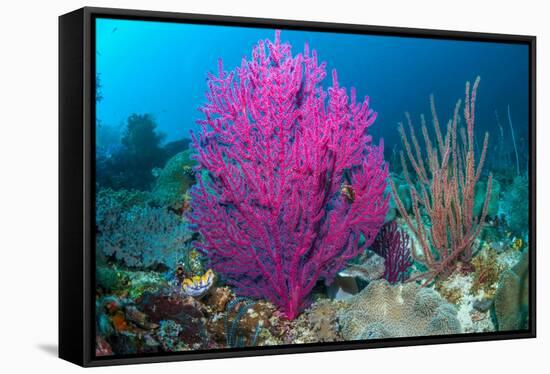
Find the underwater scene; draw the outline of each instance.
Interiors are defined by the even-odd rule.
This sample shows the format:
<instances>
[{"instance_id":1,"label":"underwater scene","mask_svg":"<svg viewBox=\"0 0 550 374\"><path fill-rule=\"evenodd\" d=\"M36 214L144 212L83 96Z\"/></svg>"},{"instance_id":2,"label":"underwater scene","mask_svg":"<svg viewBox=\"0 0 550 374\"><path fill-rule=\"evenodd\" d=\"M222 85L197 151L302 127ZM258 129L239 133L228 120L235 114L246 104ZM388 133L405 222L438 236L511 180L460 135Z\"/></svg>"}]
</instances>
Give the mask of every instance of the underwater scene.
<instances>
[{"instance_id":1,"label":"underwater scene","mask_svg":"<svg viewBox=\"0 0 550 374\"><path fill-rule=\"evenodd\" d=\"M529 325L529 52L526 44L437 39L99 18L96 22L95 180L95 353L98 357L414 337L526 330Z\"/></svg>"}]
</instances>

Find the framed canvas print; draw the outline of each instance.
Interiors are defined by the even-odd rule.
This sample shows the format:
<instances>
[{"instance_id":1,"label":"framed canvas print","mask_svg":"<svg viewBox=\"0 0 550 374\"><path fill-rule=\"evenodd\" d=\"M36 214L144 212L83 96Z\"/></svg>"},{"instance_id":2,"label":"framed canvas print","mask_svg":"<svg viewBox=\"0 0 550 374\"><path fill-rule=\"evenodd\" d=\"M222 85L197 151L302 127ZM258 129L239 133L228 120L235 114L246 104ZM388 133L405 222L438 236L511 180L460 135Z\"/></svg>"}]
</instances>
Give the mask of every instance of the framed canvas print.
<instances>
[{"instance_id":1,"label":"framed canvas print","mask_svg":"<svg viewBox=\"0 0 550 374\"><path fill-rule=\"evenodd\" d=\"M171 13L95 8L84 8L60 17L60 144L59 351L62 358L84 366L119 364L535 337L535 37Z\"/></svg>"}]
</instances>

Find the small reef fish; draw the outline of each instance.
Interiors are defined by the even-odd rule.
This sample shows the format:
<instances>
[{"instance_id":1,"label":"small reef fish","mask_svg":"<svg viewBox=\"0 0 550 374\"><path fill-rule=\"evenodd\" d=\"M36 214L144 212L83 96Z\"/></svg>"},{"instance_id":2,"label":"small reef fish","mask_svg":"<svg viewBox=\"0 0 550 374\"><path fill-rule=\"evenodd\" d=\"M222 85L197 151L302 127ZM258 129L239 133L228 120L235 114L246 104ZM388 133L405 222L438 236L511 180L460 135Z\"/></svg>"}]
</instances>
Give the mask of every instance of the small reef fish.
<instances>
[{"instance_id":1,"label":"small reef fish","mask_svg":"<svg viewBox=\"0 0 550 374\"><path fill-rule=\"evenodd\" d=\"M186 295L191 296L195 298L199 298L205 295L213 285L215 280L215 275L212 269L209 269L206 273L201 276L195 276L188 278L183 279L181 286L183 291Z\"/></svg>"},{"instance_id":2,"label":"small reef fish","mask_svg":"<svg viewBox=\"0 0 550 374\"><path fill-rule=\"evenodd\" d=\"M520 238L515 238L512 243L512 248L515 250L520 250L523 246L523 240Z\"/></svg>"},{"instance_id":3,"label":"small reef fish","mask_svg":"<svg viewBox=\"0 0 550 374\"><path fill-rule=\"evenodd\" d=\"M353 203L355 199L356 196L354 188L350 185L346 183L343 183L341 187L341 192L342 194L346 199L349 203Z\"/></svg>"}]
</instances>

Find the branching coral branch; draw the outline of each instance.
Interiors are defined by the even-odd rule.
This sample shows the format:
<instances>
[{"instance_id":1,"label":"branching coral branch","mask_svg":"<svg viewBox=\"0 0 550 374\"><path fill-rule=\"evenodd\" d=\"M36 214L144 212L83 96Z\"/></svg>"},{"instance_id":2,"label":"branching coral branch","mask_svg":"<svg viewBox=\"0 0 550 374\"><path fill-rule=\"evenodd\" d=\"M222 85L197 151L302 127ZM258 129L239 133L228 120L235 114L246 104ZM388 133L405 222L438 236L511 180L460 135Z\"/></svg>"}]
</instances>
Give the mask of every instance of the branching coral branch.
<instances>
[{"instance_id":1,"label":"branching coral branch","mask_svg":"<svg viewBox=\"0 0 550 374\"><path fill-rule=\"evenodd\" d=\"M373 251L385 259L385 266L384 277L389 283L394 284L400 282L404 282L409 276L408 272L412 262L411 256L410 237L406 232L398 227L396 221L392 221L385 224L381 229L371 247Z\"/></svg>"},{"instance_id":2,"label":"branching coral branch","mask_svg":"<svg viewBox=\"0 0 550 374\"><path fill-rule=\"evenodd\" d=\"M492 174L488 176L487 189L483 208L479 217L474 217L473 212L475 186L480 178L488 144L488 133L485 134L482 151L476 166L474 143L475 108L477 89L481 78L477 77L470 91L470 82L466 82L464 117L465 127L460 126L460 113L461 101L457 102L452 119L448 123L444 137L441 131L433 96L430 97L433 124L436 140L433 145L428 132L424 117L421 117L421 127L426 149L424 157L408 112L406 116L409 135L401 123L399 129L405 152L401 152L401 160L405 177L411 189L412 208L414 219L406 210L398 194L394 182L389 180L398 210L417 239L422 252L421 257L413 250L415 260L425 265L428 270L412 279L425 279L426 285L439 275L448 275L459 261L468 263L471 259L473 243L482 229L487 212L492 186ZM405 157L405 153L414 173L415 179L411 178ZM423 211L429 219L429 224L424 223Z\"/></svg>"}]
</instances>

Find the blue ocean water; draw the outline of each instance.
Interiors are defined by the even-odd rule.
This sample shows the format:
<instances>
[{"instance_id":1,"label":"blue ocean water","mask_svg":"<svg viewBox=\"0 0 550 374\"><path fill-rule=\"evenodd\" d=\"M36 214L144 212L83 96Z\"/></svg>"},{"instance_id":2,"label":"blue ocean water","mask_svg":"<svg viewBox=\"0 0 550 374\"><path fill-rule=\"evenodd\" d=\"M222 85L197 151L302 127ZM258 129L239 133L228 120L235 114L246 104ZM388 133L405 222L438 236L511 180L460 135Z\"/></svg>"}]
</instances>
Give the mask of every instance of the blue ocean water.
<instances>
[{"instance_id":1,"label":"blue ocean water","mask_svg":"<svg viewBox=\"0 0 550 374\"><path fill-rule=\"evenodd\" d=\"M509 131L506 111L509 105L517 142L526 147L528 122L528 45L347 34L282 30L282 40L291 43L294 53L302 52L306 42L317 51L320 60L326 62L328 71L336 68L341 86L356 88L359 97L370 96L372 108L378 112L378 118L372 132L375 137L384 137L387 150L399 143L396 128L398 122L404 120L403 111L409 111L417 124L420 112L429 115L429 94L434 93L441 121L447 121L457 100L464 97L464 83L480 75L482 79L478 93L476 129L478 133L489 131L494 140L498 137L495 115L497 109L505 132ZM216 72L218 59L223 58L225 69L229 71L240 65L241 59L250 57L253 46L261 39L273 39L275 31L268 29L109 19L98 19L96 24L97 56L97 72L100 79L103 99L97 104L97 116L105 126L121 126L132 113L149 113L155 118L159 130L166 134L165 142L189 136L189 130L198 128L195 122L201 116L197 109L204 103L207 72ZM325 86L330 86L331 80L329 74L325 80Z\"/></svg>"}]
</instances>

